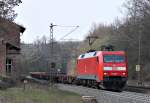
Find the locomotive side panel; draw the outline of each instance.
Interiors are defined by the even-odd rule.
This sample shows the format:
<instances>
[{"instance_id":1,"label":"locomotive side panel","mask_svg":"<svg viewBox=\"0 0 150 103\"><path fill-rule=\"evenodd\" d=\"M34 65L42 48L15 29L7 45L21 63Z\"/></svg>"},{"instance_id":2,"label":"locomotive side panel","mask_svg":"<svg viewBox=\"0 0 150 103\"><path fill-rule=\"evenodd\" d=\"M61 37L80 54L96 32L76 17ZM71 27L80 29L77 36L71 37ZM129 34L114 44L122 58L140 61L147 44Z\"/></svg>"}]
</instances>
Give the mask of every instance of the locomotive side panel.
<instances>
[{"instance_id":1,"label":"locomotive side panel","mask_svg":"<svg viewBox=\"0 0 150 103\"><path fill-rule=\"evenodd\" d=\"M97 71L98 69L97 70L98 66L97 57L92 57L94 58L89 58L78 60L77 69L77 78L82 79L84 79L97 80L98 78L97 72L98 73Z\"/></svg>"}]
</instances>

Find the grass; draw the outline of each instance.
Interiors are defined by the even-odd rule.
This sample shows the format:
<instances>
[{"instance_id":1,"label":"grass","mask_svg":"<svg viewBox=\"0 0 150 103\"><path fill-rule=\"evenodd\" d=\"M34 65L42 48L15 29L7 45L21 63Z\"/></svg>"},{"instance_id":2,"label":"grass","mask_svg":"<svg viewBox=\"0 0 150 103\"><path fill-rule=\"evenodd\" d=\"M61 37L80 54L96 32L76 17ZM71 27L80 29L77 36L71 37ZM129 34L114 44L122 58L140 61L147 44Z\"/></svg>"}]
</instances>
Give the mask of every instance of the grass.
<instances>
[{"instance_id":1,"label":"grass","mask_svg":"<svg viewBox=\"0 0 150 103\"><path fill-rule=\"evenodd\" d=\"M58 90L59 89L52 87L54 88L39 87L41 88L37 87L33 86L34 87L29 86L31 87L27 87L26 90L23 90L23 88L12 88L5 90L0 90L0 103L2 100L5 101L4 103L8 103L6 102L12 103L82 103L81 98L81 96L77 94L70 92Z\"/></svg>"}]
</instances>

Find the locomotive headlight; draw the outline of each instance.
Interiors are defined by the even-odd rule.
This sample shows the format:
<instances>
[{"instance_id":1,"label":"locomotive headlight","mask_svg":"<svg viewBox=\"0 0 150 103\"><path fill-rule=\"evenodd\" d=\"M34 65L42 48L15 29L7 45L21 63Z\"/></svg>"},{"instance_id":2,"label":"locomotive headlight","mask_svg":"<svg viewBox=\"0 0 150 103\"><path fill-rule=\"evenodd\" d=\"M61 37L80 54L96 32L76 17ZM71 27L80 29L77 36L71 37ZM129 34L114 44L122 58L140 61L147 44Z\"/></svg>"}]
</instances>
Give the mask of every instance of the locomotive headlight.
<instances>
[{"instance_id":1,"label":"locomotive headlight","mask_svg":"<svg viewBox=\"0 0 150 103\"><path fill-rule=\"evenodd\" d=\"M104 70L112 70L112 67L104 67Z\"/></svg>"},{"instance_id":2,"label":"locomotive headlight","mask_svg":"<svg viewBox=\"0 0 150 103\"><path fill-rule=\"evenodd\" d=\"M117 70L126 70L126 67L117 67Z\"/></svg>"},{"instance_id":3,"label":"locomotive headlight","mask_svg":"<svg viewBox=\"0 0 150 103\"><path fill-rule=\"evenodd\" d=\"M126 73L121 73L124 75L126 75Z\"/></svg>"}]
</instances>

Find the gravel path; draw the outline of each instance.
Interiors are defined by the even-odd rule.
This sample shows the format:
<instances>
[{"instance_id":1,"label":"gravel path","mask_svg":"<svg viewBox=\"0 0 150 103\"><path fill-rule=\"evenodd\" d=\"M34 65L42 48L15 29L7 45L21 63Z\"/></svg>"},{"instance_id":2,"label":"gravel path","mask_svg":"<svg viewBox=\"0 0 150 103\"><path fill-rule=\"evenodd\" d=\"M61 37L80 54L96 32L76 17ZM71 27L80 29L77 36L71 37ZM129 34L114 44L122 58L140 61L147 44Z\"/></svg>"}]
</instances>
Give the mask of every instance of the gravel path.
<instances>
[{"instance_id":1,"label":"gravel path","mask_svg":"<svg viewBox=\"0 0 150 103\"><path fill-rule=\"evenodd\" d=\"M83 96L95 96L98 102L99 103L150 103L150 95L142 94L143 93L127 92L126 91L120 92L113 92L109 91L101 90L90 88L79 86L72 85L62 84L57 84L58 88L62 90L74 92L79 94Z\"/></svg>"}]
</instances>

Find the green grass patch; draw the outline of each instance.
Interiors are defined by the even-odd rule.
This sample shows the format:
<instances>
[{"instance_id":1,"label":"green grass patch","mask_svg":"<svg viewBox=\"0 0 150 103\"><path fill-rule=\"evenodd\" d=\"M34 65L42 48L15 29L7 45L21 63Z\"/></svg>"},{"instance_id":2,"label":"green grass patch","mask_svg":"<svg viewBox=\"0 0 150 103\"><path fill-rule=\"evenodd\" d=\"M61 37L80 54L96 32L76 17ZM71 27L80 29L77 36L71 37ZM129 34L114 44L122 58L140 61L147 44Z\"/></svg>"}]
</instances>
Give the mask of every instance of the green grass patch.
<instances>
[{"instance_id":1,"label":"green grass patch","mask_svg":"<svg viewBox=\"0 0 150 103\"><path fill-rule=\"evenodd\" d=\"M4 100L9 101L11 103L82 103L81 98L81 96L77 94L70 92L58 90L57 88L48 88L42 87L44 88L31 87L33 88L28 88L25 90L22 89L24 88L12 88L5 90L1 90L0 92L0 96L4 98Z\"/></svg>"}]
</instances>

